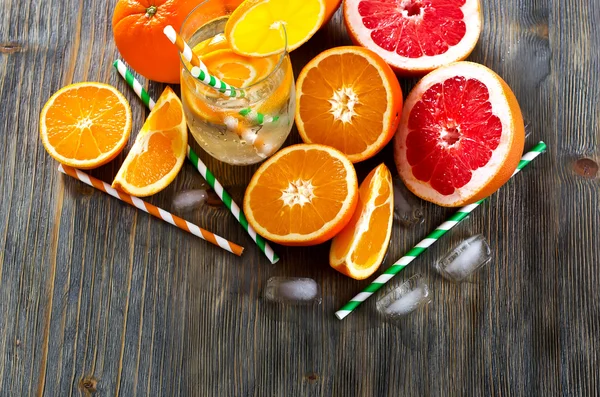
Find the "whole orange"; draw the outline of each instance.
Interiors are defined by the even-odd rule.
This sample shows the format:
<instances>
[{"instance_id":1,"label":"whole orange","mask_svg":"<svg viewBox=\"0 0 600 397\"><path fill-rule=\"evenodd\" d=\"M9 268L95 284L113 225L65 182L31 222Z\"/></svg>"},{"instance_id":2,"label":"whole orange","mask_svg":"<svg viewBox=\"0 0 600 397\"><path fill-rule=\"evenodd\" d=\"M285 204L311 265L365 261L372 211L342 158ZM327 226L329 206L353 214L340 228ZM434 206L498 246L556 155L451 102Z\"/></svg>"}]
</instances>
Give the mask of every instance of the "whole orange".
<instances>
[{"instance_id":1,"label":"whole orange","mask_svg":"<svg viewBox=\"0 0 600 397\"><path fill-rule=\"evenodd\" d=\"M177 49L170 43L163 32L165 26L172 25L176 31L180 30L182 24L186 17L202 0L119 0L115 8L112 21L113 33L116 45L124 60L138 73L149 79L166 83L179 83L179 58ZM223 7L217 1L214 7Z\"/></svg>"}]
</instances>

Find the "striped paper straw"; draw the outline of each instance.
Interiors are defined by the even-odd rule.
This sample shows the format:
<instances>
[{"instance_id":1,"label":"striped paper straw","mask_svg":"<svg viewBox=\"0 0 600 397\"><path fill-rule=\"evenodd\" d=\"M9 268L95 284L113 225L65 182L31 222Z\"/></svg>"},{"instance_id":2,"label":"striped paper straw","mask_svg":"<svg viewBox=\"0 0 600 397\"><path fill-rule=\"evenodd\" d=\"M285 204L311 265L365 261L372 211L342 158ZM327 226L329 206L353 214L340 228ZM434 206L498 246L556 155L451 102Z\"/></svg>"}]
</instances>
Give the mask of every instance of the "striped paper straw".
<instances>
[{"instance_id":1,"label":"striped paper straw","mask_svg":"<svg viewBox=\"0 0 600 397\"><path fill-rule=\"evenodd\" d=\"M279 116L272 117L270 116L259 113L250 108L247 108L240 111L239 114L247 118L252 121L254 121L261 125L263 124L276 122L279 118Z\"/></svg>"},{"instance_id":2,"label":"striped paper straw","mask_svg":"<svg viewBox=\"0 0 600 397\"><path fill-rule=\"evenodd\" d=\"M265 239L258 235L254 229L249 225L245 216L239 207L207 167L188 144L187 151L188 158L195 167L231 212L272 264L277 263L280 259ZM147 92L122 61L116 60L113 65L128 84L136 93L147 107L151 110L155 104Z\"/></svg>"},{"instance_id":3,"label":"striped paper straw","mask_svg":"<svg viewBox=\"0 0 600 397\"><path fill-rule=\"evenodd\" d=\"M59 171L83 182L88 185L104 192L141 210L180 228L227 251L239 256L242 255L244 248L200 227L174 215L164 210L146 202L134 196L129 195L113 188L108 184L89 175L77 169L61 164L58 168Z\"/></svg>"},{"instance_id":4,"label":"striped paper straw","mask_svg":"<svg viewBox=\"0 0 600 397\"><path fill-rule=\"evenodd\" d=\"M164 32L171 42L176 45L183 56L193 67L190 72L192 76L198 79L202 82L224 93L230 89L230 97L236 97L234 96L244 97L245 93L243 90L233 87L211 75L207 68L197 55L195 54L189 46L176 32L171 25L164 28ZM275 122L280 118L277 116L273 117L256 112L250 108L239 111L239 114L261 125Z\"/></svg>"},{"instance_id":5,"label":"striped paper straw","mask_svg":"<svg viewBox=\"0 0 600 397\"><path fill-rule=\"evenodd\" d=\"M464 206L420 242L376 279L361 292L358 294L339 310L335 314L338 319L343 319L396 275L401 271L417 257L425 251L440 238L464 219L476 208L486 200L484 198L476 203ZM512 176L516 174L538 156L547 149L545 142L539 142L533 149L524 155Z\"/></svg>"},{"instance_id":6,"label":"striped paper straw","mask_svg":"<svg viewBox=\"0 0 600 397\"><path fill-rule=\"evenodd\" d=\"M245 97L245 92L226 83L211 75L204 64L192 50L189 46L174 29L170 24L164 28L163 32L171 42L175 45L186 60L193 66L190 72L192 75L203 83L219 91L232 97Z\"/></svg>"}]
</instances>

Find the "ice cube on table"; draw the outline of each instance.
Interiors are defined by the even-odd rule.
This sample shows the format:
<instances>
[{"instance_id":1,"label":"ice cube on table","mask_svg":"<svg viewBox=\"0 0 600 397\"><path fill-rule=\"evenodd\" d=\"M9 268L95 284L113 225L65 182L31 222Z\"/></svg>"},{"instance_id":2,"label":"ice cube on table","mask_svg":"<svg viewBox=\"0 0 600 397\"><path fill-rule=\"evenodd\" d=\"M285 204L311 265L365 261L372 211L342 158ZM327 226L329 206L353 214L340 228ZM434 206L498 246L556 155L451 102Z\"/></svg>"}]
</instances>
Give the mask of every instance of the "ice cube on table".
<instances>
[{"instance_id":1,"label":"ice cube on table","mask_svg":"<svg viewBox=\"0 0 600 397\"><path fill-rule=\"evenodd\" d=\"M192 190L183 191L176 193L172 201L172 207L174 211L180 213L189 212L199 208L203 206L208 196L207 191L202 189L198 189Z\"/></svg>"},{"instance_id":2,"label":"ice cube on table","mask_svg":"<svg viewBox=\"0 0 600 397\"><path fill-rule=\"evenodd\" d=\"M382 297L376 302L377 310L386 317L397 318L405 316L413 312L423 306L431 302L428 286L423 279L422 275L417 274L407 280L403 283L393 289Z\"/></svg>"},{"instance_id":3,"label":"ice cube on table","mask_svg":"<svg viewBox=\"0 0 600 397\"><path fill-rule=\"evenodd\" d=\"M308 278L276 277L271 277L267 282L264 292L264 296L267 300L280 303L293 304L297 305L314 303L321 304L321 298L319 285L312 279Z\"/></svg>"},{"instance_id":4,"label":"ice cube on table","mask_svg":"<svg viewBox=\"0 0 600 397\"><path fill-rule=\"evenodd\" d=\"M424 221L424 217L420 200L411 192L406 187L398 175L393 178L394 204L394 219L406 227L422 223Z\"/></svg>"},{"instance_id":5,"label":"ice cube on table","mask_svg":"<svg viewBox=\"0 0 600 397\"><path fill-rule=\"evenodd\" d=\"M483 266L490 262L491 258L491 250L484 236L479 234L464 240L436 262L435 267L439 274L443 277L451 281L460 282L464 280L473 274Z\"/></svg>"}]
</instances>

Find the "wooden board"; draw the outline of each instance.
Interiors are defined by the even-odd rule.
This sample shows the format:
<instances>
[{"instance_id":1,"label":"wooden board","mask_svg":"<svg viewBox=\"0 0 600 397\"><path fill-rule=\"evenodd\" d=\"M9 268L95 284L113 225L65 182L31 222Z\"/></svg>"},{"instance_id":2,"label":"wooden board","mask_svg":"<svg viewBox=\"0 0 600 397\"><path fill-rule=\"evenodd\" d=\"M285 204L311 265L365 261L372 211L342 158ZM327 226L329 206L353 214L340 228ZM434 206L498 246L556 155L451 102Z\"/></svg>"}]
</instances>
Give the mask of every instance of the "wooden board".
<instances>
[{"instance_id":1,"label":"wooden board","mask_svg":"<svg viewBox=\"0 0 600 397\"><path fill-rule=\"evenodd\" d=\"M241 260L57 172L57 164L47 155L38 137L38 112L51 94L67 83L89 80L113 84L125 94L133 107L134 131L140 128L147 112L110 65L118 55L109 26L114 3L96 0L50 0L45 2L2 0L0 8L0 396L122 395L181 396L475 396L538 395L593 396L600 387L599 178L579 166L582 158L600 162L599 144L600 1L546 0L483 1L485 30L471 60L487 65L504 77L518 97L528 124L527 148L544 139L550 149L389 285L394 286L416 273L423 273L432 291L432 304L402 322L389 323L377 315L373 298L341 322L332 313L369 283L351 280L328 268L326 246L309 249L275 247L283 261L271 266L223 206L213 205L185 217L247 247ZM433 262L462 238L482 232L494 250L491 265L470 284L453 285L434 275ZM321 285L324 302L316 307L283 307L267 303L261 296L267 280L274 276L312 277ZM396 225L386 267L446 218L452 212L423 202L424 223L407 229ZM328 25L292 56L296 75L308 60L328 47L349 44L340 11ZM239 203L254 169L222 165L204 155L204 160ZM172 186L149 200L170 210L175 192L207 185L188 163ZM360 178L382 160L392 166L390 148L358 168ZM124 155L91 174L110 182ZM149 92L157 98L164 86L151 83ZM416 80L401 80L405 95ZM288 142L300 141L295 130Z\"/></svg>"}]
</instances>

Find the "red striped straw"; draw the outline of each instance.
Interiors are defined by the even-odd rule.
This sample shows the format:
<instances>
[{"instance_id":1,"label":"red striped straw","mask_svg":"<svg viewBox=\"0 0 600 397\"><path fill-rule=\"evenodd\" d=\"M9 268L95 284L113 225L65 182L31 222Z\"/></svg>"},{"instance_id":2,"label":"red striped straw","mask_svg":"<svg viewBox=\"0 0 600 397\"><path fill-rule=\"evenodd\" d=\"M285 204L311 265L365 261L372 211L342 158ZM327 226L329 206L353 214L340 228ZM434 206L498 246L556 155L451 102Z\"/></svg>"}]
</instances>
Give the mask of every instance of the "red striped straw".
<instances>
[{"instance_id":1,"label":"red striped straw","mask_svg":"<svg viewBox=\"0 0 600 397\"><path fill-rule=\"evenodd\" d=\"M244 248L200 227L140 199L115 189L106 183L91 176L77 169L61 164L58 168L59 171L83 182L88 185L104 192L141 210L180 228L194 235L238 256L242 255Z\"/></svg>"}]
</instances>

